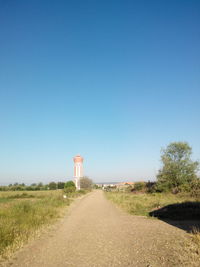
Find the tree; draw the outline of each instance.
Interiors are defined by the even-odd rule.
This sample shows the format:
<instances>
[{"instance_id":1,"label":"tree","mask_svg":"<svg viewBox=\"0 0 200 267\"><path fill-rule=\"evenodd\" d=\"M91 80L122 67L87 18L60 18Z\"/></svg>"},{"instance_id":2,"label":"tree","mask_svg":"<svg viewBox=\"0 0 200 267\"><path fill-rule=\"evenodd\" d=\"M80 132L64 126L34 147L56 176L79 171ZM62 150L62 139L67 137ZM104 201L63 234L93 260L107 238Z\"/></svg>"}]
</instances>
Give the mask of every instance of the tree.
<instances>
[{"instance_id":1,"label":"tree","mask_svg":"<svg viewBox=\"0 0 200 267\"><path fill-rule=\"evenodd\" d=\"M69 181L65 183L64 190L65 193L70 193L75 192L76 188L76 187L73 181Z\"/></svg>"},{"instance_id":2,"label":"tree","mask_svg":"<svg viewBox=\"0 0 200 267\"><path fill-rule=\"evenodd\" d=\"M57 188L60 189L64 189L65 183L63 182L58 182L57 184Z\"/></svg>"},{"instance_id":3,"label":"tree","mask_svg":"<svg viewBox=\"0 0 200 267\"><path fill-rule=\"evenodd\" d=\"M49 189L52 190L56 190L57 188L57 184L54 182L50 182L49 185Z\"/></svg>"},{"instance_id":4,"label":"tree","mask_svg":"<svg viewBox=\"0 0 200 267\"><path fill-rule=\"evenodd\" d=\"M43 187L43 183L41 182L40 182L36 185L39 187Z\"/></svg>"},{"instance_id":5,"label":"tree","mask_svg":"<svg viewBox=\"0 0 200 267\"><path fill-rule=\"evenodd\" d=\"M199 164L196 160L194 163L191 159L192 149L187 142L173 142L168 145L167 148L162 150L161 158L163 166L159 171L157 178L157 190L160 191L174 190L178 192L181 185L189 184L197 178L196 172L197 172Z\"/></svg>"},{"instance_id":6,"label":"tree","mask_svg":"<svg viewBox=\"0 0 200 267\"><path fill-rule=\"evenodd\" d=\"M83 189L91 189L93 184L92 180L87 177L82 177L80 180L80 188Z\"/></svg>"}]
</instances>

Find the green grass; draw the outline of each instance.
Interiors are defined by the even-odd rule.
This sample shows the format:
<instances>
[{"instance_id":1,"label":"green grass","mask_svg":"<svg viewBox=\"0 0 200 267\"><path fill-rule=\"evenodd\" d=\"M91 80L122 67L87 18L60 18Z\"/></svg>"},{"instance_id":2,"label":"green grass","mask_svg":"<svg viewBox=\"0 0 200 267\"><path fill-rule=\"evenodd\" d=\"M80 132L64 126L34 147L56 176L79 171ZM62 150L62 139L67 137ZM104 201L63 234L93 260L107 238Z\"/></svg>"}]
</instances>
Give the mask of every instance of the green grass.
<instances>
[{"instance_id":1,"label":"green grass","mask_svg":"<svg viewBox=\"0 0 200 267\"><path fill-rule=\"evenodd\" d=\"M122 192L105 192L107 198L116 204L129 213L132 214L136 215L149 216L149 212L155 209L158 209L167 205L176 203L180 203L188 201L193 201L197 200L193 198L188 195L184 194L175 195L170 193L164 193L166 194L161 193L145 194L137 194Z\"/></svg>"},{"instance_id":2,"label":"green grass","mask_svg":"<svg viewBox=\"0 0 200 267\"><path fill-rule=\"evenodd\" d=\"M19 192L16 195L16 192L1 192L0 195L0 258L6 257L16 249L20 247L43 226L53 222L61 215L62 208L68 206L74 198L75 198L86 192L77 192L70 194L70 196L64 199L62 190L53 191Z\"/></svg>"}]
</instances>

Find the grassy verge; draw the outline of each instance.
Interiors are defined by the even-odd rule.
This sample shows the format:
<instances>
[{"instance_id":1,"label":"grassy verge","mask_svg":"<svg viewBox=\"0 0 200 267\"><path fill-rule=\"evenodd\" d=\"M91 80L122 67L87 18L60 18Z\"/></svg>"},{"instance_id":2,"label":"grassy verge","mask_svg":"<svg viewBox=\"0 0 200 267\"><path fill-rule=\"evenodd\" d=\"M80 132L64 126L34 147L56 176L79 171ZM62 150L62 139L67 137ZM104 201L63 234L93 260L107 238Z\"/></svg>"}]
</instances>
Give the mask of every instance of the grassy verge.
<instances>
[{"instance_id":1,"label":"grassy verge","mask_svg":"<svg viewBox=\"0 0 200 267\"><path fill-rule=\"evenodd\" d=\"M15 250L20 247L31 237L43 226L53 222L61 215L62 208L68 206L74 198L86 193L85 191L72 193L67 198L63 198L63 194L62 190L58 190L54 191L20 192L1 192L0 195L0 257L1 259L6 257Z\"/></svg>"},{"instance_id":2,"label":"grassy verge","mask_svg":"<svg viewBox=\"0 0 200 267\"><path fill-rule=\"evenodd\" d=\"M182 194L184 195L178 194L180 195L176 195L169 193L163 194L159 193L147 194L137 194L122 192L105 192L107 198L118 205L123 209L129 213L132 214L136 215L149 216L149 212L155 209L158 209L165 206L170 204L187 202L197 200L187 195Z\"/></svg>"}]
</instances>

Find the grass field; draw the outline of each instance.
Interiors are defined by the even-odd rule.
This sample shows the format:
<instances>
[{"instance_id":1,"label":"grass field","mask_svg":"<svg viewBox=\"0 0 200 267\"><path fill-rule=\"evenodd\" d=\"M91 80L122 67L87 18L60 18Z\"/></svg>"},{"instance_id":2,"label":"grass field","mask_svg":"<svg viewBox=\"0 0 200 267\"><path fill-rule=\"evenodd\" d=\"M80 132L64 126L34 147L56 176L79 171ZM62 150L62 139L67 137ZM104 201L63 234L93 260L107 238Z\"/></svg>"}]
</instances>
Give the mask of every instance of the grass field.
<instances>
[{"instance_id":1,"label":"grass field","mask_svg":"<svg viewBox=\"0 0 200 267\"><path fill-rule=\"evenodd\" d=\"M0 258L4 258L6 257L15 250L20 247L31 237L36 234L41 227L49 224L53 222L61 216L62 208L68 206L74 198L78 197L82 194L86 193L85 191L72 193L66 198L63 198L63 194L62 190L42 191L4 192L0 192Z\"/></svg>"},{"instance_id":2,"label":"grass field","mask_svg":"<svg viewBox=\"0 0 200 267\"><path fill-rule=\"evenodd\" d=\"M190 196L189 194L179 194L163 193L141 194L137 194L122 192L112 191L114 192L105 192L107 198L118 205L123 209L129 213L132 214L136 215L149 216L149 212L155 209L158 209L167 205L177 203L200 201L200 198L199 200Z\"/></svg>"}]
</instances>

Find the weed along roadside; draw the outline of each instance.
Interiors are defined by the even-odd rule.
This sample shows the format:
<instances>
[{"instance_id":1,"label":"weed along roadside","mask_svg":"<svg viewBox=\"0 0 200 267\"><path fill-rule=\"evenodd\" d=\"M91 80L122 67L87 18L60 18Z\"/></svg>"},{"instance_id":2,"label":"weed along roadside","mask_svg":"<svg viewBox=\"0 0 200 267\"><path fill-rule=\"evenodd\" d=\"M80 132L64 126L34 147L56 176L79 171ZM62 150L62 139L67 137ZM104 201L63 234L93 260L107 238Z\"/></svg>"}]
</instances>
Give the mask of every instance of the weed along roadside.
<instances>
[{"instance_id":1,"label":"weed along roadside","mask_svg":"<svg viewBox=\"0 0 200 267\"><path fill-rule=\"evenodd\" d=\"M45 227L49 225L54 223L57 219L63 216L66 207L70 205L73 200L89 192L86 190L82 190L68 193L64 193L63 190L52 190L48 191L37 191L9 192L1 192L0 195L0 259L3 260L8 257L16 250L23 246L28 240L33 238Z\"/></svg>"},{"instance_id":2,"label":"weed along roadside","mask_svg":"<svg viewBox=\"0 0 200 267\"><path fill-rule=\"evenodd\" d=\"M161 208L168 205L178 203L188 202L192 202L199 203L199 201L196 201L196 198L192 197L187 194L182 194L160 193L142 193L122 192L113 191L109 192L105 192L106 197L113 202L129 213L135 215L149 216L151 211L160 209ZM199 208L199 212L200 214L200 210Z\"/></svg>"}]
</instances>

